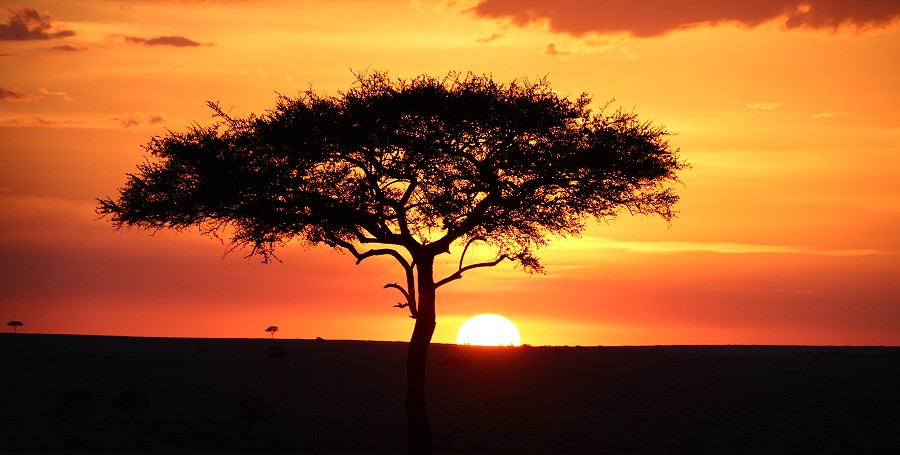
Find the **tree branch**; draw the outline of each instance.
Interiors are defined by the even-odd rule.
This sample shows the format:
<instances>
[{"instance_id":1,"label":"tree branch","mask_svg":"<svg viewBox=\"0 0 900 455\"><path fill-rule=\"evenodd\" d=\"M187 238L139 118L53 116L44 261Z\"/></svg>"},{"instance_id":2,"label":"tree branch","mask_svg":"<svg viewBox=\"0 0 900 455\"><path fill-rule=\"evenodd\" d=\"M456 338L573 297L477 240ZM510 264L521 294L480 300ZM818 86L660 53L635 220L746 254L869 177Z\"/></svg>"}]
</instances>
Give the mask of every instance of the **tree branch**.
<instances>
[{"instance_id":1,"label":"tree branch","mask_svg":"<svg viewBox=\"0 0 900 455\"><path fill-rule=\"evenodd\" d=\"M414 175L410 180L406 189L400 199L394 204L392 206L397 216L397 220L401 235L408 236L410 235L410 231L407 218L407 214L409 209L406 205L409 201L418 186L417 180Z\"/></svg>"},{"instance_id":2,"label":"tree branch","mask_svg":"<svg viewBox=\"0 0 900 455\"><path fill-rule=\"evenodd\" d=\"M396 289L401 292L406 300L406 303L399 302L393 307L400 308L404 308L408 307L411 314L410 317L414 319L418 317L416 303L412 295L408 292L401 286L395 283L389 283L384 285L383 289L392 288Z\"/></svg>"},{"instance_id":3,"label":"tree branch","mask_svg":"<svg viewBox=\"0 0 900 455\"><path fill-rule=\"evenodd\" d=\"M445 278L435 283L435 288L437 288L448 283L462 278L462 273L476 268L491 267L496 266L505 259L509 259L507 255L500 255L495 260L472 264L462 267L456 272Z\"/></svg>"},{"instance_id":4,"label":"tree branch","mask_svg":"<svg viewBox=\"0 0 900 455\"><path fill-rule=\"evenodd\" d=\"M389 248L382 248L378 249L372 249L356 255L357 259L357 263L358 265L361 261L370 257L382 255L388 255L393 257L405 268L410 267L409 262L396 250Z\"/></svg>"},{"instance_id":5,"label":"tree branch","mask_svg":"<svg viewBox=\"0 0 900 455\"><path fill-rule=\"evenodd\" d=\"M373 249L361 252L350 242L341 239L331 234L327 240L327 244L345 249L349 252L357 259L356 263L357 265L367 258L382 255L386 255L394 257L403 268L405 273L407 284L407 289L395 283L386 284L383 288L394 288L400 291L406 300L406 303L399 303L394 307L401 308L408 307L412 318L416 318L418 314L416 300L414 272L415 261L409 262L396 250L388 248Z\"/></svg>"},{"instance_id":6,"label":"tree branch","mask_svg":"<svg viewBox=\"0 0 900 455\"><path fill-rule=\"evenodd\" d=\"M486 241L484 240L487 240L480 236L476 236L476 237L471 238L466 244L463 249L459 262L458 270L462 270L463 268L463 264L465 255L469 247L474 241L479 240Z\"/></svg>"},{"instance_id":7,"label":"tree branch","mask_svg":"<svg viewBox=\"0 0 900 455\"><path fill-rule=\"evenodd\" d=\"M365 259L375 256L386 255L394 257L404 269L412 269L410 263L396 250L388 248L373 249L361 252L350 242L341 239L333 235L329 235L326 243L332 246L336 246L344 249L351 253L357 260L356 263L357 265ZM377 241L372 241L367 243L374 243Z\"/></svg>"},{"instance_id":8,"label":"tree branch","mask_svg":"<svg viewBox=\"0 0 900 455\"><path fill-rule=\"evenodd\" d=\"M450 244L467 233L483 221L481 217L494 205L497 195L495 191L489 191L485 197L480 201L466 214L465 219L460 225L448 229L445 235L434 243L439 244L442 251L449 250Z\"/></svg>"}]
</instances>

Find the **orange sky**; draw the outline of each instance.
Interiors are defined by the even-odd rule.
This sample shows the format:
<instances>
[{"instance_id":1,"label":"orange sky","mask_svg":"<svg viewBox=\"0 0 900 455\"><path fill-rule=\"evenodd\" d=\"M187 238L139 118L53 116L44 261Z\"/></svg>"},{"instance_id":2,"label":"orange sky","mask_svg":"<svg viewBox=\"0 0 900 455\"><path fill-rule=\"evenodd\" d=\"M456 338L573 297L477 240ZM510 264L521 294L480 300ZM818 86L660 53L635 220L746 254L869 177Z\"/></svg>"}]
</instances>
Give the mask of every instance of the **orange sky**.
<instances>
[{"instance_id":1,"label":"orange sky","mask_svg":"<svg viewBox=\"0 0 900 455\"><path fill-rule=\"evenodd\" d=\"M350 257L325 249L285 248L281 263L265 265L236 253L223 259L224 245L194 233L115 232L107 223L94 220L94 198L113 194L143 156L141 147L151 136L210 121L207 99L243 115L273 107L277 93L292 94L309 87L332 94L353 82L352 70L387 70L397 77L471 71L501 80L547 77L562 94L591 93L598 107L609 101L679 133L670 140L694 167L683 174L678 218L669 227L662 220L624 216L603 224L592 224L581 238L557 241L541 252L548 274L533 277L506 266L473 272L439 291L436 342L453 342L461 321L480 312L500 313L519 325L524 343L536 345L719 344L900 344L900 30L900 5L895 1L760 0L755 2L514 0L430 1L28 0L0 4L0 319L23 321L22 332L207 337L265 337L268 325L278 325L280 338L407 340L413 325L405 312L392 307L399 294L381 287L401 277L391 260L369 260L356 267Z\"/></svg>"}]
</instances>

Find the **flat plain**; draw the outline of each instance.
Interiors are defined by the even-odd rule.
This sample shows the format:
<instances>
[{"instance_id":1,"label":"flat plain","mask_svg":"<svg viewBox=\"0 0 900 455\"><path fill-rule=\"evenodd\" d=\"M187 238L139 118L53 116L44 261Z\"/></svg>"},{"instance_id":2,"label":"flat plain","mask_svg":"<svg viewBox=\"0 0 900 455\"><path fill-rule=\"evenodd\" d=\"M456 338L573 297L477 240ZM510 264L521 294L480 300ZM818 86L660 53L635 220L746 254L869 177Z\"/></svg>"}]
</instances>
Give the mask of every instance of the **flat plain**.
<instances>
[{"instance_id":1,"label":"flat plain","mask_svg":"<svg viewBox=\"0 0 900 455\"><path fill-rule=\"evenodd\" d=\"M436 453L450 454L653 454L900 453L900 347L746 346L546 347L495 348L434 344L429 353L428 404ZM59 451L137 453L403 453L406 429L403 408L406 343L326 340L153 338L66 335L1 334L0 339L4 398L0 413L3 452L11 453Z\"/></svg>"}]
</instances>

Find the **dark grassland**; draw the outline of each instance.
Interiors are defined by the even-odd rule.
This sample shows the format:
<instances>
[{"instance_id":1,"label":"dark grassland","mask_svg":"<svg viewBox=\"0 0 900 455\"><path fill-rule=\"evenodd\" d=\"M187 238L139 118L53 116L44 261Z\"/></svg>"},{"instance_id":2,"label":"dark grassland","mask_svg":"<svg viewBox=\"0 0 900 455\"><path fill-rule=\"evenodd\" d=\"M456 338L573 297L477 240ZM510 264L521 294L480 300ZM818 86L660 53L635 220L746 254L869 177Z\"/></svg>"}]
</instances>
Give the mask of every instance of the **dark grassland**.
<instances>
[{"instance_id":1,"label":"dark grassland","mask_svg":"<svg viewBox=\"0 0 900 455\"><path fill-rule=\"evenodd\" d=\"M437 453L640 454L900 453L900 347L667 346L653 347L551 347L483 348L436 344L429 355L428 402ZM405 442L404 397L405 343L252 339L178 339L18 334L2 334L0 338L4 398L0 410L1 452L53 451L155 453L403 453Z\"/></svg>"}]
</instances>

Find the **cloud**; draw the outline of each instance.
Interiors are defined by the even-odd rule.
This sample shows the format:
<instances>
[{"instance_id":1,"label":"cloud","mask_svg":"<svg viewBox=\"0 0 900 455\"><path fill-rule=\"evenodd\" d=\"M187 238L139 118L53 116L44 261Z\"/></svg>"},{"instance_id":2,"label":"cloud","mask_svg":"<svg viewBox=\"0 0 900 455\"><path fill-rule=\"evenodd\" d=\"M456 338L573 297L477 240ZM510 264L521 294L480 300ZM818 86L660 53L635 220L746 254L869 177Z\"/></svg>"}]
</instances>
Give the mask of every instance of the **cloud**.
<instances>
[{"instance_id":1,"label":"cloud","mask_svg":"<svg viewBox=\"0 0 900 455\"><path fill-rule=\"evenodd\" d=\"M640 46L629 45L624 35L617 35L613 36L593 37L585 39L578 39L561 46L554 42L548 43L540 53L546 56L557 57L564 59L577 55L587 55L599 53L605 53L610 55L612 59L623 61L633 61L639 59L638 50Z\"/></svg>"},{"instance_id":2,"label":"cloud","mask_svg":"<svg viewBox=\"0 0 900 455\"><path fill-rule=\"evenodd\" d=\"M202 43L183 36L162 36L150 38L144 38L132 36L120 35L113 35L112 39L122 39L125 43L136 44L142 44L146 46L160 46L183 47L197 47L207 45L211 45L211 43Z\"/></svg>"},{"instance_id":3,"label":"cloud","mask_svg":"<svg viewBox=\"0 0 900 455\"><path fill-rule=\"evenodd\" d=\"M542 52L542 54L552 56L556 56L569 55L570 52L558 50L554 43L548 43Z\"/></svg>"},{"instance_id":4,"label":"cloud","mask_svg":"<svg viewBox=\"0 0 900 455\"><path fill-rule=\"evenodd\" d=\"M488 43L496 40L504 36L504 32L497 31L493 33L488 37L484 37L476 39L476 42L483 43Z\"/></svg>"},{"instance_id":5,"label":"cloud","mask_svg":"<svg viewBox=\"0 0 900 455\"><path fill-rule=\"evenodd\" d=\"M900 21L900 3L895 0L761 0L732 2L719 0L634 0L625 2L618 0L561 0L552 2L544 0L481 0L467 12L478 17L509 22L520 27L535 24L545 24L550 31L578 36L590 33L605 34L627 33L639 37L654 37L699 26L726 23L736 23L746 27L755 27L771 21L779 21L785 29L837 30L842 27L854 28L859 31L893 25Z\"/></svg>"},{"instance_id":6,"label":"cloud","mask_svg":"<svg viewBox=\"0 0 900 455\"><path fill-rule=\"evenodd\" d=\"M757 254L761 253L776 254L804 254L845 257L850 256L860 256L886 254L886 252L873 249L817 249L805 246L787 245L774 245L739 243L703 242L682 241L678 242L658 242L620 241L597 237L586 236L566 246L584 251L604 249L620 249L634 252L657 253L704 252L726 254Z\"/></svg>"},{"instance_id":7,"label":"cloud","mask_svg":"<svg viewBox=\"0 0 900 455\"><path fill-rule=\"evenodd\" d=\"M851 113L847 111L834 111L824 110L822 113L814 114L810 117L815 118L828 118L845 115L849 115Z\"/></svg>"},{"instance_id":8,"label":"cloud","mask_svg":"<svg viewBox=\"0 0 900 455\"><path fill-rule=\"evenodd\" d=\"M39 91L42 95L57 96L61 97L64 101L74 101L66 92L60 91L51 91L45 88L40 88Z\"/></svg>"},{"instance_id":9,"label":"cloud","mask_svg":"<svg viewBox=\"0 0 900 455\"><path fill-rule=\"evenodd\" d=\"M79 46L65 45L60 45L58 46L54 46L50 48L51 50L62 51L68 51L72 52L77 51L83 51L88 49L87 47L83 46L77 47Z\"/></svg>"},{"instance_id":10,"label":"cloud","mask_svg":"<svg viewBox=\"0 0 900 455\"><path fill-rule=\"evenodd\" d=\"M788 28L795 28L806 27L816 29L837 29L843 26L848 26L862 30L870 28L890 26L900 20L900 2L893 0L856 0L852 1L834 0L808 0L804 1L785 2L796 5L784 24Z\"/></svg>"},{"instance_id":11,"label":"cloud","mask_svg":"<svg viewBox=\"0 0 900 455\"><path fill-rule=\"evenodd\" d=\"M153 113L149 114L135 114L124 117L116 117L112 119L120 124L123 128L129 128L141 125L143 124L154 125L165 123L166 117L164 114Z\"/></svg>"},{"instance_id":12,"label":"cloud","mask_svg":"<svg viewBox=\"0 0 900 455\"><path fill-rule=\"evenodd\" d=\"M745 104L746 108L752 110L774 110L781 107L782 103L772 102L759 102L757 103L751 103Z\"/></svg>"},{"instance_id":13,"label":"cloud","mask_svg":"<svg viewBox=\"0 0 900 455\"><path fill-rule=\"evenodd\" d=\"M74 101L66 92L60 91L51 91L45 88L40 88L39 91L40 95L34 95L20 92L0 87L0 100L14 102L33 102L38 101L44 98L44 96L58 96L67 101Z\"/></svg>"},{"instance_id":14,"label":"cloud","mask_svg":"<svg viewBox=\"0 0 900 455\"><path fill-rule=\"evenodd\" d=\"M38 96L22 93L17 91L0 87L0 101L13 102L32 102L37 101L41 98Z\"/></svg>"},{"instance_id":15,"label":"cloud","mask_svg":"<svg viewBox=\"0 0 900 455\"><path fill-rule=\"evenodd\" d=\"M124 116L101 119L83 119L49 118L40 116L0 118L0 126L25 127L68 128L96 128L103 129L126 128L155 127L166 123L168 119L164 113L136 113Z\"/></svg>"},{"instance_id":16,"label":"cloud","mask_svg":"<svg viewBox=\"0 0 900 455\"><path fill-rule=\"evenodd\" d=\"M16 41L35 40L44 40L74 36L75 32L71 30L63 29L52 26L53 18L49 13L26 7L22 7L18 9L6 8L9 16L6 22L0 23L0 40Z\"/></svg>"},{"instance_id":17,"label":"cloud","mask_svg":"<svg viewBox=\"0 0 900 455\"><path fill-rule=\"evenodd\" d=\"M81 121L69 120L52 120L37 116L27 118L15 118L3 120L1 123L10 126L29 126L52 127L71 127L82 126L85 124Z\"/></svg>"}]
</instances>

